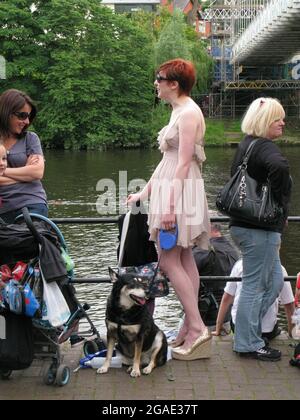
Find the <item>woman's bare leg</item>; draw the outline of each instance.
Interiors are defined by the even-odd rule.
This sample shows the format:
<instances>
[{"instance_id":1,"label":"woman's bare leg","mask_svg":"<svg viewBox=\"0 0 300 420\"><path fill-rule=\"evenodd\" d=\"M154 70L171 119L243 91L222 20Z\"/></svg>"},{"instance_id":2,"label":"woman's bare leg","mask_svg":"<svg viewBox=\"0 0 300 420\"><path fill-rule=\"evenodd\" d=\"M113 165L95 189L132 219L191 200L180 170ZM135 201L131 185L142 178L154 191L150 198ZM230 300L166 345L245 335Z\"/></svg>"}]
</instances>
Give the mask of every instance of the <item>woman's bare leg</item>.
<instances>
[{"instance_id":1,"label":"woman's bare leg","mask_svg":"<svg viewBox=\"0 0 300 420\"><path fill-rule=\"evenodd\" d=\"M195 260L191 248L186 248L188 249L182 249L181 258L181 262L184 269L189 277L192 281L197 299L198 302L198 298L200 286L200 281L199 274Z\"/></svg>"},{"instance_id":2,"label":"woman's bare leg","mask_svg":"<svg viewBox=\"0 0 300 420\"><path fill-rule=\"evenodd\" d=\"M194 342L205 330L205 326L201 318L198 308L198 294L196 294L195 285L195 280L192 280L187 273L182 264L182 248L177 246L171 250L163 252L160 264L161 269L164 271L170 280L175 291L183 307L185 314L185 322L183 326L182 334L186 331L184 344L180 347L183 349L189 349Z\"/></svg>"}]
</instances>

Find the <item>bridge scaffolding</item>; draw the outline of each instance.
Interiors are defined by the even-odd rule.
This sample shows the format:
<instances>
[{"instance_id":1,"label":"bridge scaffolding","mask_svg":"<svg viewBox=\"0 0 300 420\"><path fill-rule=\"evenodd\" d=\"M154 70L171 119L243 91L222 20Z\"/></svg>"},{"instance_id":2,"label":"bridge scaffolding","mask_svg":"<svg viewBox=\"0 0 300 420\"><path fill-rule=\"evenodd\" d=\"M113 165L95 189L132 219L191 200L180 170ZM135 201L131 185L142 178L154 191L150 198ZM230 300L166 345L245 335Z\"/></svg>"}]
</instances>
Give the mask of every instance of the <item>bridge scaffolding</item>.
<instances>
[{"instance_id":1,"label":"bridge scaffolding","mask_svg":"<svg viewBox=\"0 0 300 420\"><path fill-rule=\"evenodd\" d=\"M257 31L257 22L269 18L268 22L272 27L272 11L277 13L275 17L279 15L279 7L284 0L258 0L213 0L200 14L202 20L210 23L210 50L215 62L215 72L212 92L209 96L209 117L233 118L244 113L246 106L254 99L259 96L270 96L277 97L283 104L288 116L295 116L300 119L300 67L296 77L292 78L292 64L284 63L268 59L264 59L263 54L267 57L267 53L262 52L258 63L251 59L245 62L241 54L241 58L233 56L233 51L237 51L235 47L243 42L243 49L251 42L247 30ZM272 37L272 31L268 28L263 31L266 39ZM287 2L299 4L300 12L300 0L285 0L285 8ZM293 38L294 31L288 38ZM245 42L245 32L248 37ZM273 7L276 2L276 8Z\"/></svg>"}]
</instances>

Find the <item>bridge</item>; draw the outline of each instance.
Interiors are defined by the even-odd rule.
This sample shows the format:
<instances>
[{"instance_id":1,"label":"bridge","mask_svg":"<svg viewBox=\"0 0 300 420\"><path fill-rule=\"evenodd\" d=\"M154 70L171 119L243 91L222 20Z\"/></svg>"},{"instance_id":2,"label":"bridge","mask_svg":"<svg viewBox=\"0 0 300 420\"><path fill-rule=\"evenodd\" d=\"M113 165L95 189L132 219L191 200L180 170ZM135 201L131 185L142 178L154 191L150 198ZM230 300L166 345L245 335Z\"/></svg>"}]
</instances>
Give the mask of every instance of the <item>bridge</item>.
<instances>
[{"instance_id":1,"label":"bridge","mask_svg":"<svg viewBox=\"0 0 300 420\"><path fill-rule=\"evenodd\" d=\"M230 35L229 43L232 47L232 63L246 64L250 65L263 64L275 64L284 63L300 52L300 0L213 0L208 8L201 13L201 18L205 21L219 22L221 21L225 22L224 29L224 34Z\"/></svg>"},{"instance_id":2,"label":"bridge","mask_svg":"<svg viewBox=\"0 0 300 420\"><path fill-rule=\"evenodd\" d=\"M249 2L252 9L256 10L248 20L249 24L243 27L240 23L246 20L242 16L238 17L237 21L234 27L234 41L232 53L232 62L246 65L273 64L279 64L287 61L300 52L300 0L257 0ZM240 7L242 7L243 0L239 0Z\"/></svg>"},{"instance_id":3,"label":"bridge","mask_svg":"<svg viewBox=\"0 0 300 420\"><path fill-rule=\"evenodd\" d=\"M205 34L209 37L211 44L211 53L215 61L214 80L213 89L209 96L209 117L234 117L243 113L245 109L245 104L251 102L258 94L262 96L276 96L283 103L287 115L299 118L300 112L300 0L211 0L208 6L200 12L200 19L209 23L210 31Z\"/></svg>"}]
</instances>

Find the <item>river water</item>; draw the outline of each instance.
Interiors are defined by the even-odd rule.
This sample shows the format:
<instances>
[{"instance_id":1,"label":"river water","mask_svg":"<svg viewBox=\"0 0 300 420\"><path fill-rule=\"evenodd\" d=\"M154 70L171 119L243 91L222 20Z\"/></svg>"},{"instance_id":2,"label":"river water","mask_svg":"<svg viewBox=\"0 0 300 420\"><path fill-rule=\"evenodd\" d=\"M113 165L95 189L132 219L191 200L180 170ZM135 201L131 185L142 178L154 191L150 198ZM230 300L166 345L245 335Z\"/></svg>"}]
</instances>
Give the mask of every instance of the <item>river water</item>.
<instances>
[{"instance_id":1,"label":"river water","mask_svg":"<svg viewBox=\"0 0 300 420\"><path fill-rule=\"evenodd\" d=\"M46 170L44 183L48 196L50 217L101 217L107 214L99 214L97 203L104 190L98 182L104 179L113 180L116 186L116 196L118 200L120 184L124 184L124 172L120 183L120 171L125 171L128 182L136 178L148 179L161 158L160 152L153 150L99 151L46 151ZM75 273L77 277L95 277L99 275L107 275L107 266L116 266L117 262L116 251L118 243L118 229L116 224L100 225L59 225L68 245L69 252L75 263ZM215 215L215 198L218 191L229 177L229 170L234 152L233 148L206 148L207 159L203 172L210 211ZM111 288L111 284L75 285L81 302L87 301L91 306L89 313L99 329L104 326L106 299ZM300 269L300 259L298 241L300 241L300 223L291 223L283 236L283 243L281 252L282 262L290 275L295 275ZM181 315L181 308L173 292L166 298L156 299L155 319L159 326L165 330L176 329ZM290 215L300 215L300 168L299 161L300 147L282 147L282 152L289 159L292 176L294 181L293 196ZM113 189L108 198L111 202L115 202ZM225 235L228 235L227 224L223 224ZM121 194L127 194L123 187Z\"/></svg>"}]
</instances>

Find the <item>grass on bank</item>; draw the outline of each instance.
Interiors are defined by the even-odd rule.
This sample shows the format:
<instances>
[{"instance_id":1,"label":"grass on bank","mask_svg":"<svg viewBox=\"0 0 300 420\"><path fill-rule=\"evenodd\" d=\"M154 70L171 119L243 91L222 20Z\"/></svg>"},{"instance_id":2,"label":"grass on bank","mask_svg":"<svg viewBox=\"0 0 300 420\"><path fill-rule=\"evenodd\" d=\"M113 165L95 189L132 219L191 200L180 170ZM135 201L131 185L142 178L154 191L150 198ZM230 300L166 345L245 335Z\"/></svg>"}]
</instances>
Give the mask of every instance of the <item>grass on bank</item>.
<instances>
[{"instance_id":1,"label":"grass on bank","mask_svg":"<svg viewBox=\"0 0 300 420\"><path fill-rule=\"evenodd\" d=\"M208 119L207 117L206 121L207 131L206 129L205 142L206 146L229 146L240 142L244 136L240 128L241 120L237 119L233 120L224 120ZM300 145L300 119L288 119L286 122L286 126L282 138L276 140L276 144L289 145Z\"/></svg>"},{"instance_id":2,"label":"grass on bank","mask_svg":"<svg viewBox=\"0 0 300 420\"><path fill-rule=\"evenodd\" d=\"M206 127L205 142L206 146L216 146L229 145L232 143L238 143L243 138L243 134L241 133L240 126L240 120L222 120L212 119L206 118Z\"/></svg>"}]
</instances>

